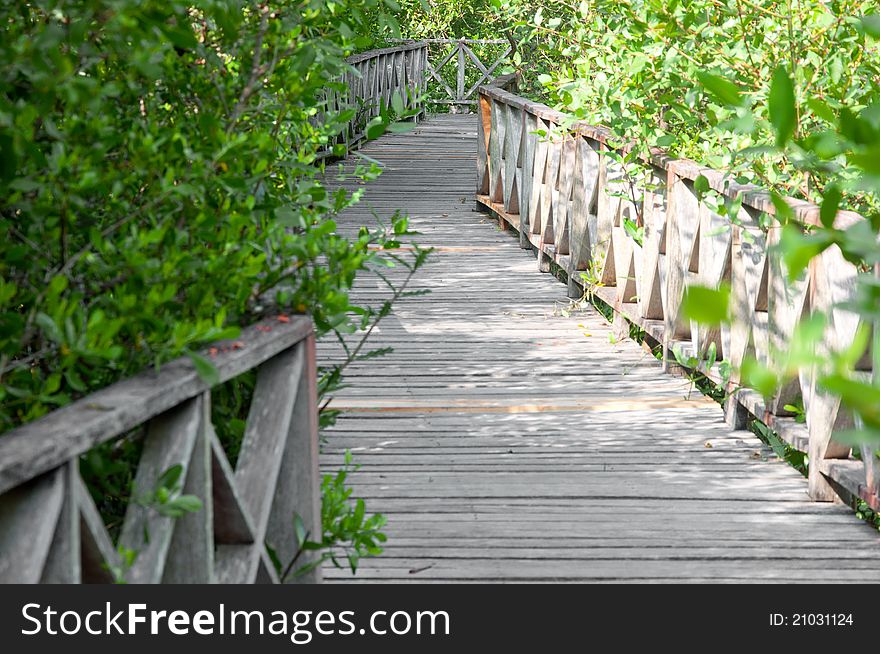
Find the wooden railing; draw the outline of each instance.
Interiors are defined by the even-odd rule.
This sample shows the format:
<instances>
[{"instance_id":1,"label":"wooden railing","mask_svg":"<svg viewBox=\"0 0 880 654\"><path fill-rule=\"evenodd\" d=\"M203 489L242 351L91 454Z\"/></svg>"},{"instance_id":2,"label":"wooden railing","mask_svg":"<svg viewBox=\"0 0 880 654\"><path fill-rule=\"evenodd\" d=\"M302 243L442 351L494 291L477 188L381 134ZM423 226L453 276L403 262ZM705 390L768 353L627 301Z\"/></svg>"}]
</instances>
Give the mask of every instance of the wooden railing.
<instances>
[{"instance_id":1,"label":"wooden railing","mask_svg":"<svg viewBox=\"0 0 880 654\"><path fill-rule=\"evenodd\" d=\"M492 80L498 68L505 64L513 50L506 40L471 39L445 39L437 38L419 41L429 47L426 63L427 81L434 90L427 98L427 104L450 104L455 109L477 106L477 91L480 86ZM455 80L452 85L443 75L444 69L453 62L455 66ZM501 54L478 52L482 48L492 48ZM415 43L411 41L401 41L408 44ZM480 58L481 54L486 60Z\"/></svg>"},{"instance_id":2,"label":"wooden railing","mask_svg":"<svg viewBox=\"0 0 880 654\"><path fill-rule=\"evenodd\" d=\"M0 437L0 582L112 582L120 570L127 583L223 582L228 583L279 582L266 546L273 547L280 561L290 561L298 549L293 518L297 513L314 540L321 534L315 348L310 319L267 320L245 330L234 343L217 344L212 359L221 383L256 368L256 383L236 466L231 465L211 423L211 386L201 379L187 357L112 385ZM155 492L164 472L181 465L180 493L197 496L203 504L199 510L171 518L144 502L132 501L127 506L118 543L114 545L79 471L79 458L100 444L131 437L133 431L142 437L142 448L131 497L140 499ZM121 548L137 553L132 566L126 569L118 554ZM320 581L319 567L304 580Z\"/></svg>"},{"instance_id":3,"label":"wooden railing","mask_svg":"<svg viewBox=\"0 0 880 654\"><path fill-rule=\"evenodd\" d=\"M656 148L637 161L638 174L633 175L610 153L611 134L605 129L573 120L547 106L515 95L516 77L505 76L480 89L477 204L494 212L507 224L519 231L521 246L537 249L539 270L547 272L554 263L567 272L570 296L579 298L586 287L662 346L666 366L674 349L698 357L714 342L719 356L737 368L748 354L774 367L774 351L784 350L800 317L817 310L832 317L824 347L833 352L851 345L858 325L857 317L837 306L851 294L858 272L834 246L813 260L808 271L791 284L778 257L766 255L781 234L778 225L765 218L776 213L770 195L757 187L732 183L726 175L686 160L675 160ZM769 402L753 391L739 390L736 372L725 385L730 394L725 410L729 424L742 428L750 414L766 422L794 447L809 454L809 491L814 500L832 500L836 495L861 497L877 509L880 474L876 457L865 447L860 461L853 457L850 447L835 440L834 432L852 425L852 416L840 406L839 399L818 389L815 376L803 371L798 379L780 390ZM716 288L723 282L731 284L732 324L714 329L685 320L680 311L685 290L691 284ZM702 176L721 195L743 201L735 223L720 216L701 200L693 183ZM819 224L819 207L790 198L795 217L807 224ZM726 383L717 364L705 373L720 385ZM862 218L842 211L836 219L841 226ZM858 366L867 378L872 372L869 355ZM784 407L803 405L804 422ZM627 232L642 227L641 245Z\"/></svg>"},{"instance_id":4,"label":"wooden railing","mask_svg":"<svg viewBox=\"0 0 880 654\"><path fill-rule=\"evenodd\" d=\"M352 69L344 74L345 91L328 88L325 97L325 112L337 112L352 110L356 113L346 128L329 145L344 144L347 150L355 149L366 136L365 129L370 120L378 116L383 109L392 107L392 98L397 94L407 112L416 112L416 118L424 112L423 100L427 86L428 46L423 42L408 42L395 47L373 50L351 56L346 60ZM320 113L313 118L318 124L324 120L325 113Z\"/></svg>"}]
</instances>

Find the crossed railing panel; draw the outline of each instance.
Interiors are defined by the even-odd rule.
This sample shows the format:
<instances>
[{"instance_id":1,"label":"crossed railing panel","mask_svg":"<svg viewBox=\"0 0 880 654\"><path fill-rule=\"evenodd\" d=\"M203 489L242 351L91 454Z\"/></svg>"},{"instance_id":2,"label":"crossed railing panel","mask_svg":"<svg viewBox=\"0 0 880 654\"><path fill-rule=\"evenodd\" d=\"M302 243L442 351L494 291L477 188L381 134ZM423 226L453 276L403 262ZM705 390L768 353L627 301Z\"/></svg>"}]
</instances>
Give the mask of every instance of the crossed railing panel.
<instances>
[{"instance_id":1,"label":"crossed railing panel","mask_svg":"<svg viewBox=\"0 0 880 654\"><path fill-rule=\"evenodd\" d=\"M271 545L280 561L290 561L298 549L293 519L296 513L314 538L321 533L315 349L311 321L303 317L284 322L268 321L251 327L213 359L221 383L256 368L257 379L236 466L231 465L211 424L211 387L200 378L189 358L182 358L110 386L0 437L0 582L37 583L113 582L115 570L122 570L127 583L228 583L279 582L278 575L266 547ZM98 445L126 437L142 426L143 446L133 485L133 499L153 492L166 470L181 465L182 493L200 498L202 509L169 518L148 504L129 502L116 546L79 472L79 457ZM136 552L133 564L125 569L118 553L124 549ZM316 568L301 581L320 581L320 568Z\"/></svg>"},{"instance_id":2,"label":"crossed railing panel","mask_svg":"<svg viewBox=\"0 0 880 654\"><path fill-rule=\"evenodd\" d=\"M498 69L508 62L512 49L508 41L488 39L438 39L422 39L428 47L428 55L426 63L426 80L433 83L434 93L430 94L427 100L428 104L445 104L452 105L453 111L477 105L477 89L492 79ZM443 74L447 68L453 62L455 67L454 82L445 78ZM482 56L486 63L474 49L483 50Z\"/></svg>"}]
</instances>

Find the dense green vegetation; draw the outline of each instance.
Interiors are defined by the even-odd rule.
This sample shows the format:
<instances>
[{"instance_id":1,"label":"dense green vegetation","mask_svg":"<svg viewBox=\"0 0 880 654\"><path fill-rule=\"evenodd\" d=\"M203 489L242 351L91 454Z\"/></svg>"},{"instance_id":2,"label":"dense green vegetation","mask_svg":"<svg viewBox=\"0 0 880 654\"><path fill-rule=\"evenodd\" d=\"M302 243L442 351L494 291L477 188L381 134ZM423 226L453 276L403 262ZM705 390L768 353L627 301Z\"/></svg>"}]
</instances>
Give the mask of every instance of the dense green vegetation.
<instances>
[{"instance_id":1,"label":"dense green vegetation","mask_svg":"<svg viewBox=\"0 0 880 654\"><path fill-rule=\"evenodd\" d=\"M818 202L828 177L803 169L801 159L793 151L781 156L766 147L775 141L768 100L775 71L781 66L794 81L795 113L790 124L792 138L805 139L823 129L828 117L844 107L856 109L872 104L880 67L874 20L859 18L874 11L874 3L856 0L780 2L733 0L694 2L629 1L551 1L539 8L530 2L496 0L501 12L512 17L510 29L528 47L529 57L520 65L530 81L538 83L548 98L580 118L611 127L622 139L662 146L675 155L694 159L705 165L734 171L738 176ZM850 200L860 207L872 200L860 193Z\"/></svg>"},{"instance_id":2,"label":"dense green vegetation","mask_svg":"<svg viewBox=\"0 0 880 654\"><path fill-rule=\"evenodd\" d=\"M265 313L309 313L319 333L348 332L379 317L370 307L351 308L348 293L357 272L380 260L406 229L405 218L351 240L335 235L334 214L358 199L344 192L327 193L319 178L324 166L318 155L351 116L347 112L312 121L327 86L337 86L346 55L370 45L375 26L394 29L391 0L297 1L254 4L234 1L48 0L4 3L0 13L4 35L0 45L0 379L0 432L28 422L93 390L186 353L209 380L213 366L196 351L211 340L230 337ZM112 530L127 502L137 444L95 450L83 461L83 472ZM233 455L248 405L252 376L244 375L216 393L214 412L217 429ZM355 174L368 178L378 172L367 165ZM323 387L329 391L338 381L332 370ZM336 507L337 522L347 513Z\"/></svg>"},{"instance_id":3,"label":"dense green vegetation","mask_svg":"<svg viewBox=\"0 0 880 654\"><path fill-rule=\"evenodd\" d=\"M0 120L2 218L0 312L0 422L4 429L32 419L72 398L143 368L195 350L199 345L231 334L272 305L279 311L311 313L319 330L325 331L346 322L347 288L371 255L366 246L385 237L372 233L353 243L335 236L331 215L353 200L344 194L329 195L315 178L321 167L315 156L346 117L333 115L327 124L314 125L308 119L320 101L322 89L343 69L344 57L356 47L357 17L378 6L375 0L331 6L321 2L289 2L253 9L227 2L25 2L4 4ZM351 28L337 21L339 13L347 14Z\"/></svg>"}]
</instances>

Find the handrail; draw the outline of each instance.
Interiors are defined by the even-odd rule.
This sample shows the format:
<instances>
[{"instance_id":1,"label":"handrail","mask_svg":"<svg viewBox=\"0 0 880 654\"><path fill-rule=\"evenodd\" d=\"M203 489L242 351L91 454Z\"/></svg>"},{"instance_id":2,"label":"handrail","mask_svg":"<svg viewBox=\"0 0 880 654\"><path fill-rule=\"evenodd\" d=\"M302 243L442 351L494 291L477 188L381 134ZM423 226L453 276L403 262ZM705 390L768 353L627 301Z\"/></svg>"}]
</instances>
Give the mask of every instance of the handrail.
<instances>
[{"instance_id":1,"label":"handrail","mask_svg":"<svg viewBox=\"0 0 880 654\"><path fill-rule=\"evenodd\" d=\"M453 45L450 49L434 58L429 56L426 62L427 80L437 82L443 97L431 97L426 101L431 104L448 104L454 107L476 105L477 101L476 92L481 85L493 79L493 73L505 62L512 52L512 48L507 40L491 39L469 39L431 38L418 41L426 44ZM502 45L508 44L507 48L488 65L483 62L471 46L476 45ZM454 90L441 75L441 71L454 59L456 66L456 84ZM466 74L469 68L475 69L477 74L476 82L468 85L466 81ZM414 43L409 40L399 39L403 43Z\"/></svg>"},{"instance_id":2,"label":"handrail","mask_svg":"<svg viewBox=\"0 0 880 654\"><path fill-rule=\"evenodd\" d=\"M366 137L366 128L370 120L380 115L382 110L392 106L392 99L396 95L401 99L405 112L414 113L417 120L424 112L423 98L427 87L426 75L428 51L425 42L410 42L401 45L358 53L347 58L350 69L344 73L341 80L345 85L345 91L341 92L334 88L326 89L323 103L326 108L312 119L316 125L325 121L326 114L354 110L354 116L347 124L345 129L330 142L329 146L320 156L326 157L332 154L333 145L344 144L346 152L355 149Z\"/></svg>"},{"instance_id":3,"label":"handrail","mask_svg":"<svg viewBox=\"0 0 880 654\"><path fill-rule=\"evenodd\" d=\"M310 533L321 533L315 345L311 322L306 316L265 320L244 330L235 342L217 343L209 352L220 383L254 369L257 379L236 466L230 464L211 423L211 385L199 376L190 358L184 357L111 385L0 437L0 582L112 582L112 572L124 567L79 471L79 457L102 443L128 438L134 428L143 428L143 446L131 498L149 496L167 470L181 465L181 492L199 497L203 508L173 519L135 501L128 503L118 545L138 554L124 576L129 583L247 583L280 581L265 545L269 543L281 560L291 560L298 548L293 517L298 514ZM303 581L320 581L320 567Z\"/></svg>"},{"instance_id":4,"label":"handrail","mask_svg":"<svg viewBox=\"0 0 880 654\"><path fill-rule=\"evenodd\" d=\"M668 357L676 349L701 358L713 342L719 354L737 369L748 353L773 367L773 350L784 348L804 312L821 311L833 318L824 347L833 352L850 345L858 326L858 317L838 307L853 289L858 271L834 246L812 261L809 270L794 282L789 282L782 262L766 253L780 238L780 229L767 227L761 218L777 213L769 193L757 186L736 184L727 175L688 160L675 159L658 147L637 159L649 183L636 182L608 152L628 153L634 146L615 144L611 132L515 94L517 78L510 74L480 88L477 203L520 232L521 247L537 249L539 270L547 272L554 263L567 273L570 297L580 297L587 289L611 306L618 317L634 323L663 348L664 366L673 367ZM880 507L880 466L869 451L862 462L852 457L851 447L835 440L832 434L852 421L837 398L822 391L809 371L782 389L768 403L756 392L737 388L737 373L727 380L717 364L710 370L700 369L729 393L724 412L730 425L741 429L750 414L768 423L787 443L809 454L809 492L815 500L833 500L838 493L862 498L876 509ZM712 328L690 322L680 314L685 289L692 284L717 288L723 280L731 285L732 325ZM702 202L693 183L702 176L723 197L742 200L736 223L723 219ZM797 218L806 224L819 224L819 206L800 200L785 198ZM834 223L843 227L863 218L854 212L840 211ZM634 186L632 199L622 198L612 186L625 182ZM627 233L627 223L644 229L641 244ZM785 407L803 402L805 423ZM865 356L858 369L870 376L871 358Z\"/></svg>"}]
</instances>

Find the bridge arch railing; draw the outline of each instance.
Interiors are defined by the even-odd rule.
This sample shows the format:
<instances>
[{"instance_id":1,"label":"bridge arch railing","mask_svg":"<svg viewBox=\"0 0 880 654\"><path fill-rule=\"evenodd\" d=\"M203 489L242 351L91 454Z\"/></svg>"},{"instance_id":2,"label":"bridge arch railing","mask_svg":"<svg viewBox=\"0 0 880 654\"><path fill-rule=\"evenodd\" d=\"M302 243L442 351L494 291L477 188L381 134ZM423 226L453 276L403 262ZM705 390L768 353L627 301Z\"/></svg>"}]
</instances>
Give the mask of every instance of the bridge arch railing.
<instances>
[{"instance_id":1,"label":"bridge arch railing","mask_svg":"<svg viewBox=\"0 0 880 654\"><path fill-rule=\"evenodd\" d=\"M247 583L280 581L266 544L282 562L291 560L298 548L293 515L299 515L310 534L321 534L315 348L311 321L304 317L268 320L248 328L233 342L216 344L211 353L218 384L255 369L256 384L236 464L232 466L211 422L211 385L200 377L187 356L107 387L0 437L0 583L64 583L125 581L129 583ZM79 458L97 446L133 438L143 445L131 492L116 546L80 473ZM140 499L152 496L177 468L170 499L184 495L198 497L202 507L176 516ZM316 568L303 581L320 581L320 568Z\"/></svg>"},{"instance_id":2,"label":"bridge arch railing","mask_svg":"<svg viewBox=\"0 0 880 654\"><path fill-rule=\"evenodd\" d=\"M766 254L781 234L766 218L776 213L770 194L754 186L731 183L724 174L687 160L675 160L657 147L638 161L640 181L634 183L613 152L609 130L576 121L549 107L516 95L516 77L508 74L480 88L477 201L519 232L522 246L537 249L539 269L549 271L553 263L567 272L571 297L580 297L586 287L662 346L666 365L674 348L697 357L714 342L719 357L738 367L748 353L772 367L773 348L784 348L802 314L820 310L833 319L823 346L832 351L850 346L858 326L858 317L837 306L852 292L858 272L834 246L817 258L800 278L790 283L780 260ZM730 424L741 428L750 414L766 422L790 445L809 454L809 490L815 500L830 500L839 495L860 497L876 508L880 507L880 463L866 447L859 461L849 446L834 439L834 432L853 423L837 398L818 389L815 377L806 371L769 401L754 392L736 389L737 377L727 379L718 363L706 374L730 392L725 411ZM717 288L723 280L731 285L732 325L714 329L685 320L680 310L685 289L692 284ZM735 225L713 212L701 198L694 182L702 176L719 195L742 200ZM807 224L819 224L819 207L793 198L787 200L798 219ZM842 226L863 218L851 212L840 212L836 220ZM869 355L857 367L868 378L873 372ZM620 183L633 184L632 194L621 193ZM634 226L641 227L641 243L631 236ZM785 407L803 406L802 418Z\"/></svg>"},{"instance_id":3,"label":"bridge arch railing","mask_svg":"<svg viewBox=\"0 0 880 654\"><path fill-rule=\"evenodd\" d=\"M508 41L498 39L430 38L419 41L427 46L426 71L426 88L429 92L426 98L426 105L448 105L453 112L472 110L478 106L478 90L480 86L491 82L508 61L513 51L512 47ZM409 44L417 42L401 39L401 43Z\"/></svg>"},{"instance_id":4,"label":"bridge arch railing","mask_svg":"<svg viewBox=\"0 0 880 654\"><path fill-rule=\"evenodd\" d=\"M399 97L405 111L419 116L424 113L424 97L427 89L428 45L424 42L408 42L392 47L372 50L353 55L346 60L351 68L342 75L343 89L327 88L324 98L324 109L313 118L316 124L322 123L328 114L352 110L354 114L340 134L334 137L328 145L327 152L332 152L332 146L339 144L344 145L346 151L354 149L366 138L366 126L385 108L392 107L394 95Z\"/></svg>"}]
</instances>

